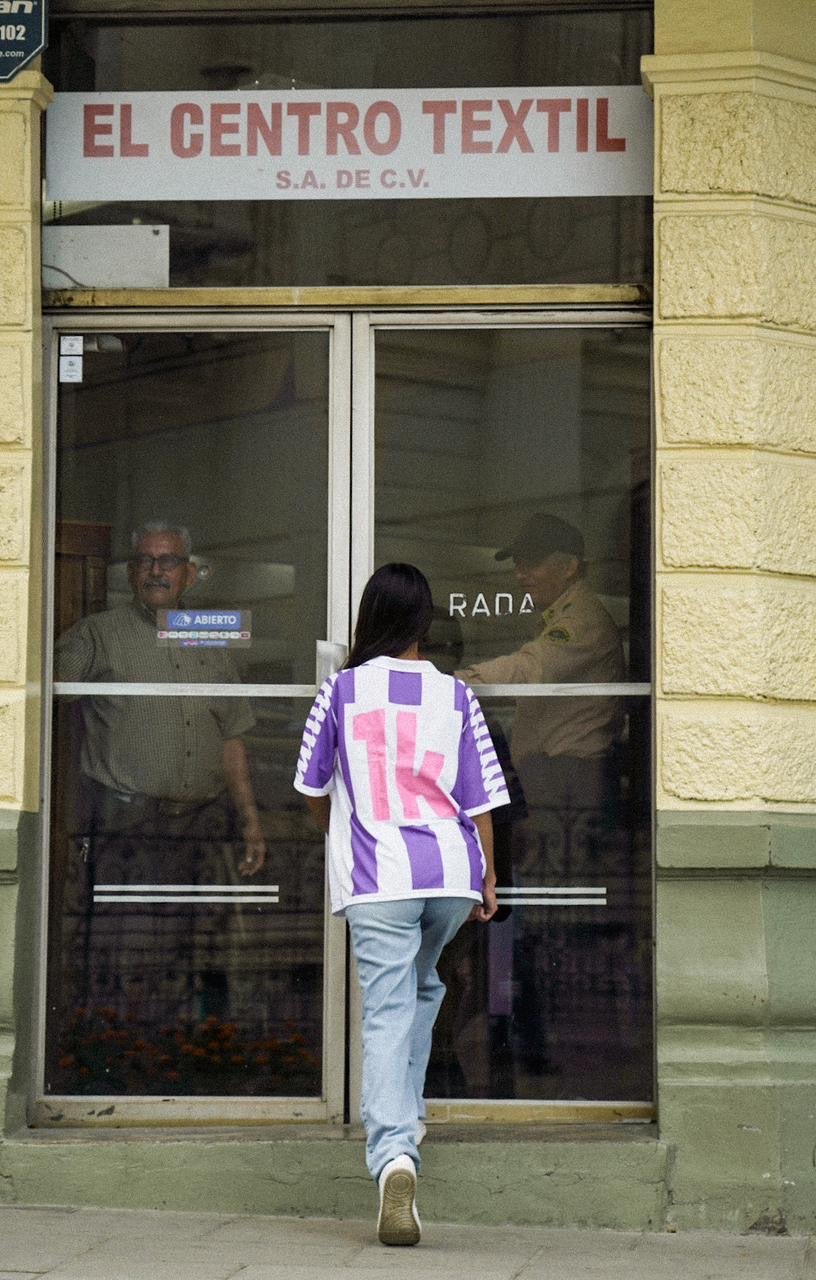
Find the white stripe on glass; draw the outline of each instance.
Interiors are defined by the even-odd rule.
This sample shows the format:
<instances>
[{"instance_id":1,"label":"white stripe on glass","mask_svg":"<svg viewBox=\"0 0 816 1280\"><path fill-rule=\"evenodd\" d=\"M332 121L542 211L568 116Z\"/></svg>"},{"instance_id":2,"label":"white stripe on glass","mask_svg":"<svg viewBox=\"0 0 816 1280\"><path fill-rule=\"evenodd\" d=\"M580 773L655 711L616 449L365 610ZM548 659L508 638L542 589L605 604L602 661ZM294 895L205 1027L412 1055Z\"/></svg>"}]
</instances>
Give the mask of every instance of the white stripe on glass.
<instances>
[{"instance_id":1,"label":"white stripe on glass","mask_svg":"<svg viewBox=\"0 0 816 1280\"><path fill-rule=\"evenodd\" d=\"M650 683L640 682L620 682L614 683L510 684L475 684L474 689L480 699L486 696L495 697L574 697L597 696L644 696L650 694L652 687Z\"/></svg>"},{"instance_id":2,"label":"white stripe on glass","mask_svg":"<svg viewBox=\"0 0 816 1280\"><path fill-rule=\"evenodd\" d=\"M607 888L603 886L565 886L561 887L547 886L499 886L496 891L498 904L515 906L526 905L535 905L548 907L559 906L607 906Z\"/></svg>"},{"instance_id":3,"label":"white stripe on glass","mask_svg":"<svg viewBox=\"0 0 816 1280\"><path fill-rule=\"evenodd\" d=\"M187 903L233 903L274 904L279 902L278 895L261 896L257 895L196 895L122 894L94 894L94 903L170 903L174 904Z\"/></svg>"},{"instance_id":4,"label":"white stripe on glass","mask_svg":"<svg viewBox=\"0 0 816 1280\"><path fill-rule=\"evenodd\" d=\"M208 884L196 885L162 883L153 885L149 884L126 885L122 884L94 884L94 892L141 893L149 892L204 893L208 892L231 893L249 893L266 894L279 892L279 885Z\"/></svg>"},{"instance_id":5,"label":"white stripe on glass","mask_svg":"<svg viewBox=\"0 0 816 1280\"><path fill-rule=\"evenodd\" d=\"M561 896L574 894L581 895L604 895L608 892L606 886L522 886L518 887L510 886L497 886L496 892L507 895L513 894L524 895L557 895Z\"/></svg>"},{"instance_id":6,"label":"white stripe on glass","mask_svg":"<svg viewBox=\"0 0 816 1280\"><path fill-rule=\"evenodd\" d=\"M56 681L53 687L57 695L133 696L236 697L248 697L313 698L315 694L315 685L208 683L188 683L90 682Z\"/></svg>"},{"instance_id":7,"label":"white stripe on glass","mask_svg":"<svg viewBox=\"0 0 816 1280\"><path fill-rule=\"evenodd\" d=\"M97 682L56 681L53 687L57 696L72 696L93 695L98 696L221 697L314 698L317 691L315 685L245 684ZM516 698L531 697L644 696L651 693L652 686L648 683L570 684L481 684L476 686L479 697L501 697Z\"/></svg>"},{"instance_id":8,"label":"white stripe on glass","mask_svg":"<svg viewBox=\"0 0 816 1280\"><path fill-rule=\"evenodd\" d=\"M608 905L606 897L590 897L586 898L574 897L567 898L553 897L534 897L530 898L508 897L497 895L497 904L502 905L514 906L527 905L534 905L543 907L566 906L570 907L581 906L603 907Z\"/></svg>"}]
</instances>

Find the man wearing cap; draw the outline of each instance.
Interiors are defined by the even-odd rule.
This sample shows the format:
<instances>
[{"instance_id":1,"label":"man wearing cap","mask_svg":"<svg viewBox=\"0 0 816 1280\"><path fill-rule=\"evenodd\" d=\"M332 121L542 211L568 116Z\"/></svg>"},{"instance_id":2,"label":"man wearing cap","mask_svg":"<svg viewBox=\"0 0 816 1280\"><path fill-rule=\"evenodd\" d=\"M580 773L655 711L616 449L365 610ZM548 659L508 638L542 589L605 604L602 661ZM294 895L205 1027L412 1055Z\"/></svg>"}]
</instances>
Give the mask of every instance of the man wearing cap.
<instances>
[{"instance_id":1,"label":"man wearing cap","mask_svg":"<svg viewBox=\"0 0 816 1280\"><path fill-rule=\"evenodd\" d=\"M496 560L514 559L516 580L543 615L541 634L513 653L473 665L457 672L467 683L506 684L615 683L624 678L624 660L620 634L610 615L587 585L584 576L584 540L578 529L556 516L540 512L526 521L511 544L496 553ZM604 759L620 733L621 707L616 697L519 698L512 734L513 761L520 774L527 777L525 793L529 802L542 792L544 761L549 783L577 784L576 769L581 778L584 798L601 782L594 764ZM524 767L535 761L535 770Z\"/></svg>"},{"instance_id":2,"label":"man wearing cap","mask_svg":"<svg viewBox=\"0 0 816 1280\"><path fill-rule=\"evenodd\" d=\"M622 728L622 703L617 697L597 696L517 698L512 734L512 758L526 802L527 819L518 825L513 854L513 876L515 885L591 885L608 876L605 836L617 823L619 780L613 749ZM584 580L584 538L575 527L554 515L540 513L527 520L511 543L496 553L497 561L513 557L517 581L542 614L542 631L514 653L468 667L456 674L473 684L614 684L624 678L624 658L620 635L612 618ZM534 1080L568 1069L558 1050L553 1063L553 1025L567 1043L580 1022L569 985L570 970L591 972L594 960L581 960L584 949L598 947L601 935L596 924L591 932L570 910L565 918L552 916L543 929L539 912L523 912L516 924L513 958L514 1020L524 1068Z\"/></svg>"}]
</instances>

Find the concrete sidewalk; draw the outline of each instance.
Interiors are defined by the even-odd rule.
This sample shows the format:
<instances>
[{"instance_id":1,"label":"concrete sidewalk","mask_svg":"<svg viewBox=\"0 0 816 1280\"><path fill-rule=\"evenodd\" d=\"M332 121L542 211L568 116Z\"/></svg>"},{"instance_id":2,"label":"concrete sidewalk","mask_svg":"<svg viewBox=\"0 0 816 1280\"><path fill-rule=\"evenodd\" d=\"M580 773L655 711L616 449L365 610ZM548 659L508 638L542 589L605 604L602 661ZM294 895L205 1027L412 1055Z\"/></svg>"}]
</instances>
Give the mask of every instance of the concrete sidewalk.
<instances>
[{"instance_id":1,"label":"concrete sidewalk","mask_svg":"<svg viewBox=\"0 0 816 1280\"><path fill-rule=\"evenodd\" d=\"M29 1280L46 1275L50 1280L294 1280L325 1280L358 1276L368 1280L392 1280L396 1276L438 1280L583 1280L764 1280L816 1280L816 1239L808 1237L777 1238L700 1233L668 1234L428 1224L419 1247L403 1249L385 1248L377 1243L373 1221L290 1218L178 1212L17 1207L0 1207L0 1280Z\"/></svg>"}]
</instances>

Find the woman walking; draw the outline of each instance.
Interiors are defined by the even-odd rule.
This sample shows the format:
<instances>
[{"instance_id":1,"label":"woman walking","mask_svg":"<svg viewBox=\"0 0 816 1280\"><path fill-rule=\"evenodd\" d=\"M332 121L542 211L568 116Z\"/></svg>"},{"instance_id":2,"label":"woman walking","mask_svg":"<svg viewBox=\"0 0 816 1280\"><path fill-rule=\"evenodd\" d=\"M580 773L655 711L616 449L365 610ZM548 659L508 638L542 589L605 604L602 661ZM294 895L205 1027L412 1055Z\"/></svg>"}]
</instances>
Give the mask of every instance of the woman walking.
<instances>
[{"instance_id":1,"label":"woman walking","mask_svg":"<svg viewBox=\"0 0 816 1280\"><path fill-rule=\"evenodd\" d=\"M479 706L469 687L419 658L419 647L432 621L433 603L428 582L414 565L393 563L376 570L363 591L352 648L344 668L322 685L306 723L295 783L328 836L329 878L333 913L347 916L363 997L363 1063L362 1104L368 1169L380 1189L378 1236L382 1244L417 1244L421 1230L415 1202L420 1142L425 1133L423 1091L433 1028L445 989L435 969L442 950L468 918L485 922L496 912L491 809L508 802L507 789Z\"/></svg>"}]
</instances>

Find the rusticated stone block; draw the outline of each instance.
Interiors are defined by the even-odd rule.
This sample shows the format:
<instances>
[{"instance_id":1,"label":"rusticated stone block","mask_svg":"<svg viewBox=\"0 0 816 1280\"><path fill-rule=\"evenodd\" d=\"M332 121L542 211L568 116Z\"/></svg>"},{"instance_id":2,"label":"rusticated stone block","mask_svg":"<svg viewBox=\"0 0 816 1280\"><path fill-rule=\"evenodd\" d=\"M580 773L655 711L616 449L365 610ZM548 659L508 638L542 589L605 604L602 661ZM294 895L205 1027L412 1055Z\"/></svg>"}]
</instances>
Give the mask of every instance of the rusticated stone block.
<instances>
[{"instance_id":1,"label":"rusticated stone block","mask_svg":"<svg viewBox=\"0 0 816 1280\"><path fill-rule=\"evenodd\" d=\"M28 507L28 465L22 460L8 458L0 462L0 560L17 561L25 559L27 545L26 534L26 515Z\"/></svg>"},{"instance_id":2,"label":"rusticated stone block","mask_svg":"<svg viewBox=\"0 0 816 1280\"><path fill-rule=\"evenodd\" d=\"M661 99L661 188L663 192L740 194L748 193L816 205L816 107L801 100L743 92L719 92L692 94L664 94Z\"/></svg>"},{"instance_id":3,"label":"rusticated stone block","mask_svg":"<svg viewBox=\"0 0 816 1280\"><path fill-rule=\"evenodd\" d=\"M796 217L761 214L666 214L658 219L658 297L660 318L748 318L772 325L816 331L816 225L806 213Z\"/></svg>"},{"instance_id":4,"label":"rusticated stone block","mask_svg":"<svg viewBox=\"0 0 816 1280\"><path fill-rule=\"evenodd\" d=\"M787 450L816 453L816 345L807 340L781 339L758 334L748 337L709 335L699 337L666 335L658 341L658 433L664 441L728 444L751 444Z\"/></svg>"},{"instance_id":5,"label":"rusticated stone block","mask_svg":"<svg viewBox=\"0 0 816 1280\"><path fill-rule=\"evenodd\" d=\"M661 686L665 693L693 695L720 695L812 701L816 699L816 583L786 582L740 578L730 581L708 578L692 586L669 581L661 590Z\"/></svg>"},{"instance_id":6,"label":"rusticated stone block","mask_svg":"<svg viewBox=\"0 0 816 1280\"><path fill-rule=\"evenodd\" d=\"M739 461L717 455L706 461L686 459L664 463L660 469L661 520L660 531L662 558L667 565L677 566L749 567L755 563L758 521L755 464L749 460Z\"/></svg>"},{"instance_id":7,"label":"rusticated stone block","mask_svg":"<svg viewBox=\"0 0 816 1280\"><path fill-rule=\"evenodd\" d=\"M23 703L22 698L0 702L0 803L19 804L23 766Z\"/></svg>"},{"instance_id":8,"label":"rusticated stone block","mask_svg":"<svg viewBox=\"0 0 816 1280\"><path fill-rule=\"evenodd\" d=\"M710 801L732 801L759 799L759 725L744 712L741 716L695 717L684 715L676 709L664 708L658 719L660 750L659 783L667 794L681 800Z\"/></svg>"},{"instance_id":9,"label":"rusticated stone block","mask_svg":"<svg viewBox=\"0 0 816 1280\"><path fill-rule=\"evenodd\" d=\"M699 879L658 881L657 912L660 924L656 974L662 995L660 1015L665 1022L682 1021L699 1025L723 1024L762 1025L767 1019L768 999L762 892L761 884L757 880L699 882Z\"/></svg>"},{"instance_id":10,"label":"rusticated stone block","mask_svg":"<svg viewBox=\"0 0 816 1280\"><path fill-rule=\"evenodd\" d=\"M766 570L812 575L816 575L816 465L808 461L785 463L766 458L757 469L761 495L761 526L758 567Z\"/></svg>"},{"instance_id":11,"label":"rusticated stone block","mask_svg":"<svg viewBox=\"0 0 816 1280\"><path fill-rule=\"evenodd\" d=\"M29 237L22 227L0 226L0 325L7 328L23 327L30 323L31 285L29 265Z\"/></svg>"},{"instance_id":12,"label":"rusticated stone block","mask_svg":"<svg viewBox=\"0 0 816 1280\"><path fill-rule=\"evenodd\" d=\"M21 208L26 203L28 195L27 184L27 174L29 169L28 154L29 143L28 134L28 118L22 110L7 110L0 112L0 171L4 175L0 190L0 207L13 208Z\"/></svg>"},{"instance_id":13,"label":"rusticated stone block","mask_svg":"<svg viewBox=\"0 0 816 1280\"><path fill-rule=\"evenodd\" d=\"M707 459L686 457L664 462L660 469L661 495L660 546L665 565L763 569L771 572L816 575L816 464L809 460L783 460L768 454L747 458L719 453Z\"/></svg>"},{"instance_id":14,"label":"rusticated stone block","mask_svg":"<svg viewBox=\"0 0 816 1280\"><path fill-rule=\"evenodd\" d=\"M775 707L748 707L737 704L696 707L663 705L658 720L660 774L658 780L666 797L684 801L759 801L771 803L816 803L816 718L808 709Z\"/></svg>"},{"instance_id":15,"label":"rusticated stone block","mask_svg":"<svg viewBox=\"0 0 816 1280\"><path fill-rule=\"evenodd\" d=\"M0 571L0 683L21 683L24 679L24 661L26 602L26 582L22 571Z\"/></svg>"},{"instance_id":16,"label":"rusticated stone block","mask_svg":"<svg viewBox=\"0 0 816 1280\"><path fill-rule=\"evenodd\" d=\"M30 385L32 376L30 351L25 343L8 337L0 336L0 442L20 444L27 443L30 438Z\"/></svg>"},{"instance_id":17,"label":"rusticated stone block","mask_svg":"<svg viewBox=\"0 0 816 1280\"><path fill-rule=\"evenodd\" d=\"M13 1000L14 983L13 979L15 950L14 946L16 917L17 893L17 885L10 883L0 883L0 1029L5 1030L13 1026L14 1021Z\"/></svg>"},{"instance_id":18,"label":"rusticated stone block","mask_svg":"<svg viewBox=\"0 0 816 1280\"><path fill-rule=\"evenodd\" d=\"M724 694L757 697L763 692L763 666L756 621L756 594L749 581L744 587L723 588L720 581L706 578L698 587L679 587L670 583L661 592L660 632L661 686L664 693L696 695Z\"/></svg>"}]
</instances>

